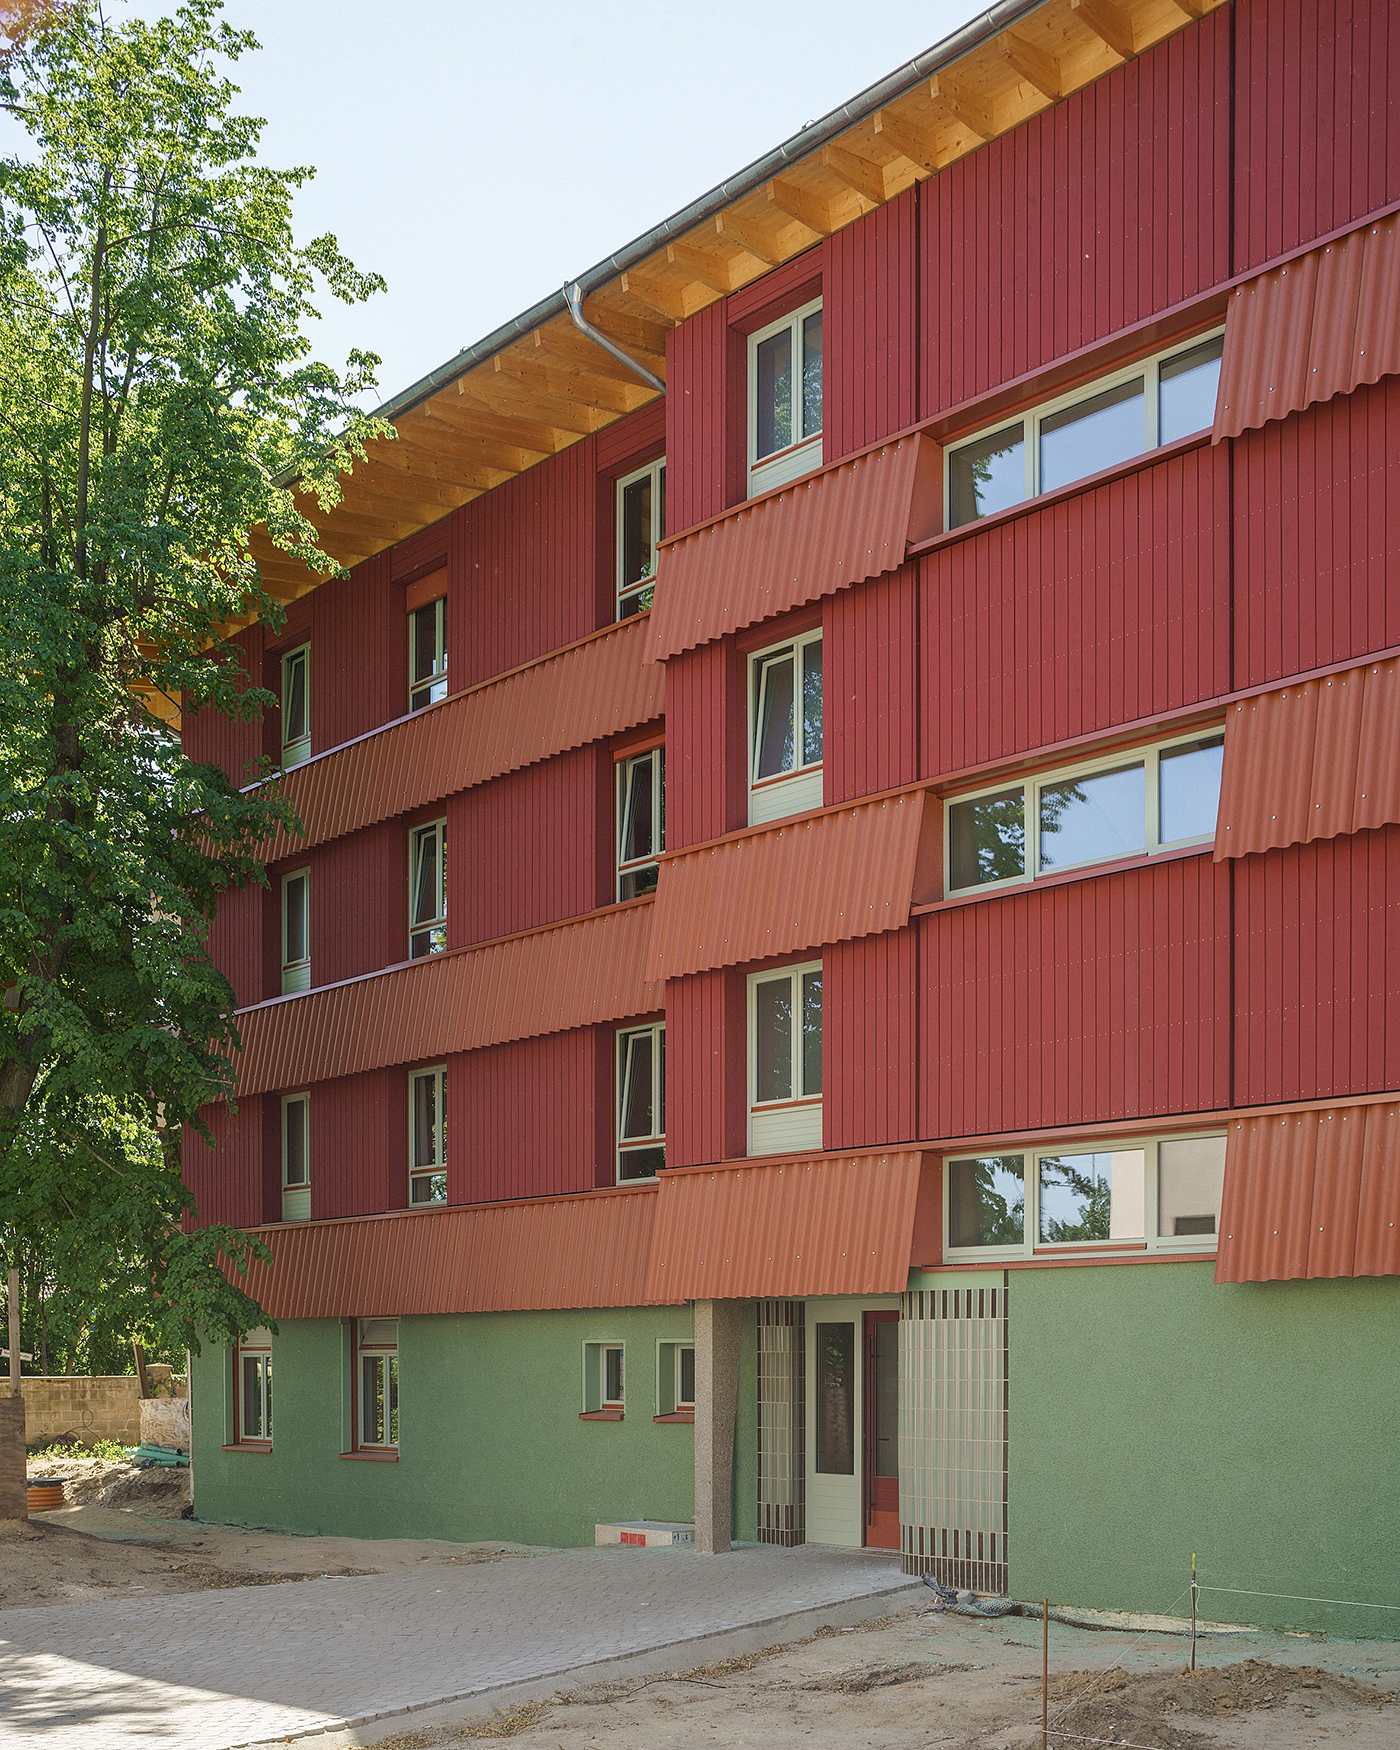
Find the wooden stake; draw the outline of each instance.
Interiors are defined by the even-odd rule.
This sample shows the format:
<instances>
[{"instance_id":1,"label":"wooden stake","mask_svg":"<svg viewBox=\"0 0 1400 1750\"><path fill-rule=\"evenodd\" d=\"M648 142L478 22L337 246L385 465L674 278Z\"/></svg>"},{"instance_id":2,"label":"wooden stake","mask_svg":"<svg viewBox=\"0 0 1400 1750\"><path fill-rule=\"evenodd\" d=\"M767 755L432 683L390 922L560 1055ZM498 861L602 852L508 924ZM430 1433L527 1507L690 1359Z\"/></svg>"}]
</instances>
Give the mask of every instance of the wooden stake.
<instances>
[{"instance_id":1,"label":"wooden stake","mask_svg":"<svg viewBox=\"0 0 1400 1750\"><path fill-rule=\"evenodd\" d=\"M1042 1675L1042 1750L1048 1750L1048 1597L1043 1602L1043 1652Z\"/></svg>"},{"instance_id":2,"label":"wooden stake","mask_svg":"<svg viewBox=\"0 0 1400 1750\"><path fill-rule=\"evenodd\" d=\"M1198 1598L1197 1565L1197 1555L1193 1550L1191 1564L1191 1610L1192 1632L1191 1667L1192 1672L1196 1671L1197 1653L1197 1606Z\"/></svg>"},{"instance_id":3,"label":"wooden stake","mask_svg":"<svg viewBox=\"0 0 1400 1750\"><path fill-rule=\"evenodd\" d=\"M7 1277L9 1372L11 1391L18 1396L21 1389L20 1298L19 1275L18 1268L9 1268Z\"/></svg>"}]
</instances>

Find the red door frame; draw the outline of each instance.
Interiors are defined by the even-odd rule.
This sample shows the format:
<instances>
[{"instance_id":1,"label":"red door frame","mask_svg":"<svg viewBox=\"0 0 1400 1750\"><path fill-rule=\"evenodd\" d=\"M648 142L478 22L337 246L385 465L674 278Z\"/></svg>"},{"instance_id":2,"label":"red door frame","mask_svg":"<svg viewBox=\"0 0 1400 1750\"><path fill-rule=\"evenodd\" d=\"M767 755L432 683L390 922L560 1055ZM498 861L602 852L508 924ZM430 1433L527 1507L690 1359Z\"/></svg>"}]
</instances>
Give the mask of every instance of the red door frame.
<instances>
[{"instance_id":1,"label":"red door frame","mask_svg":"<svg viewBox=\"0 0 1400 1750\"><path fill-rule=\"evenodd\" d=\"M876 1329L883 1324L897 1324L899 1314L895 1311L865 1311L864 1318L862 1447L863 1451L863 1541L866 1547L897 1550L900 1546L899 1527L898 1477L879 1477L876 1473L876 1446L878 1403L876 1355Z\"/></svg>"}]
</instances>

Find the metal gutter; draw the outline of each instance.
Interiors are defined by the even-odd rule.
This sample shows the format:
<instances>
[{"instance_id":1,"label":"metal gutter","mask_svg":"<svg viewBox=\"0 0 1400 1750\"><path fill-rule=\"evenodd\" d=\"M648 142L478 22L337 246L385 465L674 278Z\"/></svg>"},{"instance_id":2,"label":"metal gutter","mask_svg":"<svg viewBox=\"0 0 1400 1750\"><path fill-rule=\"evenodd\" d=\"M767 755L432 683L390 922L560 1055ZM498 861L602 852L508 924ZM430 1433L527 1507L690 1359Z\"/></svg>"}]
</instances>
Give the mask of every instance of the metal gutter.
<instances>
[{"instance_id":1,"label":"metal gutter","mask_svg":"<svg viewBox=\"0 0 1400 1750\"><path fill-rule=\"evenodd\" d=\"M571 281L585 297L652 255L658 247L687 232L830 141L846 129L1042 6L1046 0L1004 0L815 122ZM391 421L554 317L570 313L565 292L559 289L462 351L374 410L374 415Z\"/></svg>"}]
</instances>

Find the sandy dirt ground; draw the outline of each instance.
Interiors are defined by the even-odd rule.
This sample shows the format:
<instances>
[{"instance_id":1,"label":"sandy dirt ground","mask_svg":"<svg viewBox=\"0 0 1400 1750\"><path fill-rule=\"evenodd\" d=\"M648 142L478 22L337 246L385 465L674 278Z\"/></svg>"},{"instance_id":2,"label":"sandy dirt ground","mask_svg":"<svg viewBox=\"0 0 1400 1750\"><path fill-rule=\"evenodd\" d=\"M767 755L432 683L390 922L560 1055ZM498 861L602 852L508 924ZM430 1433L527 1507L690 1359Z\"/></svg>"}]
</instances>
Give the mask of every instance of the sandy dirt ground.
<instances>
[{"instance_id":1,"label":"sandy dirt ground","mask_svg":"<svg viewBox=\"0 0 1400 1750\"><path fill-rule=\"evenodd\" d=\"M405 1539L378 1540L305 1536L202 1523L180 1517L189 1500L188 1470L134 1470L127 1465L70 1456L60 1462L30 1463L30 1475L65 1476L70 1506L31 1516L27 1526L0 1544L0 1609L72 1603L90 1599L161 1594L403 1570L423 1563L472 1564L531 1553L523 1546L498 1543L463 1545L437 1540Z\"/></svg>"},{"instance_id":2,"label":"sandy dirt ground","mask_svg":"<svg viewBox=\"0 0 1400 1750\"><path fill-rule=\"evenodd\" d=\"M857 1629L822 1629L812 1637L670 1675L643 1676L589 1684L459 1723L335 1741L378 1745L378 1750L420 1750L477 1739L512 1738L522 1750L727 1750L927 1750L1027 1750L1041 1743L1040 1626L1021 1619L983 1624L908 1610ZM1325 1648L1305 1637L1268 1637L1273 1657L1239 1657L1240 1647L1224 1636L1203 1644L1200 1670L1192 1675L1176 1637L1112 1635L1052 1626L1051 1743L1066 1750L1081 1744L1139 1746L1143 1750L1301 1750L1317 1744L1391 1750L1400 1742L1400 1647L1332 1642L1326 1649L1332 1669L1312 1662ZM1341 1662L1367 1672L1362 1679L1335 1668ZM1105 1669L1127 1654L1128 1668Z\"/></svg>"}]
</instances>

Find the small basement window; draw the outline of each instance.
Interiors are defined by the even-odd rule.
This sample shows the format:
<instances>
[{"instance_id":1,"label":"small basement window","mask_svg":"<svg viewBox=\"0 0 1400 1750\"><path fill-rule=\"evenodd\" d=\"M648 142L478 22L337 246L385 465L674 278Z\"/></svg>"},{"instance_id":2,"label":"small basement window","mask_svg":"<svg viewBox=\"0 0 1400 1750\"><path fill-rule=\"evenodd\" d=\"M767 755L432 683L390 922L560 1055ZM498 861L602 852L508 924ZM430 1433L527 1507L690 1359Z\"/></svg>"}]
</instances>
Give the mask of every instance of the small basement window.
<instances>
[{"instance_id":1,"label":"small basement window","mask_svg":"<svg viewBox=\"0 0 1400 1750\"><path fill-rule=\"evenodd\" d=\"M749 337L749 497L756 496L822 466L823 386L822 302L818 298Z\"/></svg>"},{"instance_id":2,"label":"small basement window","mask_svg":"<svg viewBox=\"0 0 1400 1750\"><path fill-rule=\"evenodd\" d=\"M397 1346L397 1319L371 1318L358 1321L357 1344L358 1446L370 1449L397 1449L399 1442L399 1400Z\"/></svg>"},{"instance_id":3,"label":"small basement window","mask_svg":"<svg viewBox=\"0 0 1400 1750\"><path fill-rule=\"evenodd\" d=\"M617 481L617 617L619 621L650 607L656 574L657 546L665 533L665 499L666 463L664 455Z\"/></svg>"},{"instance_id":4,"label":"small basement window","mask_svg":"<svg viewBox=\"0 0 1400 1750\"><path fill-rule=\"evenodd\" d=\"M309 1219L311 1212L311 1191L309 1175L309 1094L302 1093L283 1097L282 1106L282 1221Z\"/></svg>"}]
</instances>

